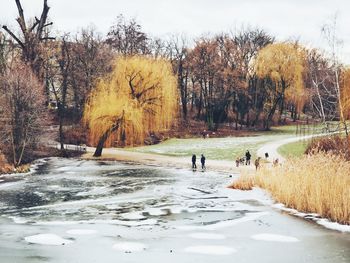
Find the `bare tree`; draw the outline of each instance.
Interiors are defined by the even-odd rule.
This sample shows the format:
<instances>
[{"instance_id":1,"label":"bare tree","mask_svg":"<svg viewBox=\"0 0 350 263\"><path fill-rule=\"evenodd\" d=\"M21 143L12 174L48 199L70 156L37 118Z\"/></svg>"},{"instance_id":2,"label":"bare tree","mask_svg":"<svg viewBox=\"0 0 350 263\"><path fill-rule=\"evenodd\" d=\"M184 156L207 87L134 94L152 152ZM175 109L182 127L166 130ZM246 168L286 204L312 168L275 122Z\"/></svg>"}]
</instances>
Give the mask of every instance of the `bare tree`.
<instances>
[{"instance_id":1,"label":"bare tree","mask_svg":"<svg viewBox=\"0 0 350 263\"><path fill-rule=\"evenodd\" d=\"M32 71L27 65L20 63L14 63L13 67L7 69L0 81L0 122L2 127L0 131L2 140L0 141L7 146L2 148L15 166L19 166L26 157L30 154L30 150L34 148L41 130L41 124L44 119L44 101L43 88Z\"/></svg>"},{"instance_id":2,"label":"bare tree","mask_svg":"<svg viewBox=\"0 0 350 263\"><path fill-rule=\"evenodd\" d=\"M305 86L309 87L310 101L310 108L316 112L316 116L320 117L321 121L324 122L328 120L334 119L337 111L337 95L335 90L332 75L333 77L333 71L329 59L327 58L316 49L308 50L308 58L307 56L308 64L307 85Z\"/></svg>"},{"instance_id":3,"label":"bare tree","mask_svg":"<svg viewBox=\"0 0 350 263\"><path fill-rule=\"evenodd\" d=\"M49 85L50 97L53 96L57 105L57 114L59 125L59 140L61 149L64 153L64 140L63 127L66 109L67 107L68 83L68 80L71 62L70 46L67 40L67 35L64 35L61 40L61 41L57 43L58 47L54 50L56 50L51 60L52 62L47 69L46 74L46 79Z\"/></svg>"},{"instance_id":4,"label":"bare tree","mask_svg":"<svg viewBox=\"0 0 350 263\"><path fill-rule=\"evenodd\" d=\"M188 87L190 70L189 71L188 44L186 39L184 36L178 37L180 36L173 36L168 43L167 48L167 56L170 60L173 67L173 71L177 76L178 84L178 88L180 92L182 115L185 121L187 118L187 114L188 110L187 108L189 93Z\"/></svg>"},{"instance_id":5,"label":"bare tree","mask_svg":"<svg viewBox=\"0 0 350 263\"><path fill-rule=\"evenodd\" d=\"M70 55L71 59L68 82L72 89L75 108L79 116L82 116L86 100L88 95L96 84L96 80L102 77L112 70L112 62L115 56L112 52L109 46L104 43L101 38L96 32L94 28L86 28L76 35L74 41L71 41Z\"/></svg>"},{"instance_id":6,"label":"bare tree","mask_svg":"<svg viewBox=\"0 0 350 263\"><path fill-rule=\"evenodd\" d=\"M15 33L5 25L2 27L12 38L21 50L22 52L22 59L31 66L32 69L41 80L43 79L42 64L42 59L40 55L43 48L42 44L46 41L55 38L48 36L47 28L52 25L52 22L48 22L48 15L50 7L48 5L46 0L44 0L43 7L40 18L35 17L34 20L26 21L23 8L20 0L15 0L18 12L18 16L16 20L20 28L20 33L18 34Z\"/></svg>"},{"instance_id":7,"label":"bare tree","mask_svg":"<svg viewBox=\"0 0 350 263\"><path fill-rule=\"evenodd\" d=\"M243 100L243 110L241 114L246 114L246 125L250 126L250 119L249 110L253 111L254 115L252 123L253 127L258 122L260 115L263 110L263 107L265 96L264 90L260 88L262 83L257 76L253 66L254 65L253 61L256 57L259 51L266 46L273 43L275 39L262 29L246 27L237 32L233 33L232 32L230 37L235 44L237 49L236 53L240 61L239 65L241 74L240 78L246 82L247 88L240 93ZM243 122L243 116L241 116L241 122Z\"/></svg>"},{"instance_id":8,"label":"bare tree","mask_svg":"<svg viewBox=\"0 0 350 263\"><path fill-rule=\"evenodd\" d=\"M142 30L141 25L137 23L135 19L126 20L123 15L119 15L117 18L116 24L113 25L107 35L106 43L110 45L117 53L124 55L149 54L150 50L149 44L150 40L146 34Z\"/></svg>"},{"instance_id":9,"label":"bare tree","mask_svg":"<svg viewBox=\"0 0 350 263\"><path fill-rule=\"evenodd\" d=\"M348 130L346 120L344 116L344 108L342 104L342 97L340 83L340 78L341 64L339 61L339 56L340 48L343 42L338 38L337 33L337 14L335 14L331 21L323 26L322 31L323 34L328 43L331 60L332 63L331 68L333 72L333 78L334 88L336 92L339 111L340 121L344 126L347 137L348 135Z\"/></svg>"}]
</instances>

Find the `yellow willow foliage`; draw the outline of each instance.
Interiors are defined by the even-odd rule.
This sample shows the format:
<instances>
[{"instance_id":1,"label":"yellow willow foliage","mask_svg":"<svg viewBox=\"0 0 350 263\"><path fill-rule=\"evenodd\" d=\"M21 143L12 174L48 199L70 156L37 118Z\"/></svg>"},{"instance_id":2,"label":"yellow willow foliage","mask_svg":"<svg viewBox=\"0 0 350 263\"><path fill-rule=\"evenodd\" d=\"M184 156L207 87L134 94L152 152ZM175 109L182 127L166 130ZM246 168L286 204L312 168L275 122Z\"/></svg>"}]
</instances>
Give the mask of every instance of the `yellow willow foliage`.
<instances>
[{"instance_id":1,"label":"yellow willow foliage","mask_svg":"<svg viewBox=\"0 0 350 263\"><path fill-rule=\"evenodd\" d=\"M347 68L342 72L341 77L340 93L341 97L342 107L344 109L339 109L343 111L344 116L346 119L350 119L350 68Z\"/></svg>"},{"instance_id":2,"label":"yellow willow foliage","mask_svg":"<svg viewBox=\"0 0 350 263\"><path fill-rule=\"evenodd\" d=\"M304 75L306 54L301 48L294 44L288 43L275 43L267 46L259 52L255 62L255 69L258 76L262 78L268 77L278 85L276 86L280 88L283 81L286 86L285 96L287 100L294 102L299 110L301 109L306 98L306 94L304 90Z\"/></svg>"},{"instance_id":3,"label":"yellow willow foliage","mask_svg":"<svg viewBox=\"0 0 350 263\"><path fill-rule=\"evenodd\" d=\"M144 137L148 132L154 132L170 128L171 123L177 110L178 99L176 79L172 72L171 66L169 62L162 59L154 59L146 57L134 56L135 57L121 58L116 60L112 73L104 79L100 80L96 87L91 94L86 105L84 115L84 120L90 129L90 142L95 145L103 134L118 122L120 126L115 132L111 134L106 142L106 146L113 146L115 141L123 141L127 145L143 143Z\"/></svg>"}]
</instances>

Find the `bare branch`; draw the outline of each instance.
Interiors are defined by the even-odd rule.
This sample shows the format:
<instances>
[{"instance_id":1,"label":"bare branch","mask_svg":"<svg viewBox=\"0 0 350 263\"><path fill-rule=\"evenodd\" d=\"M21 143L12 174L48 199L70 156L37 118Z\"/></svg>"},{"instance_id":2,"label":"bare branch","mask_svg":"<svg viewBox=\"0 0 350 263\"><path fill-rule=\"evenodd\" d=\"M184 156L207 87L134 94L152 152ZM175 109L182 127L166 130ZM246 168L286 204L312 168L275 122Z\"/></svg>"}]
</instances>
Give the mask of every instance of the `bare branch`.
<instances>
[{"instance_id":1,"label":"bare branch","mask_svg":"<svg viewBox=\"0 0 350 263\"><path fill-rule=\"evenodd\" d=\"M42 13L40 19L36 36L40 39L42 34L43 29L46 23L48 13L50 8L47 4L47 0L44 0L44 4Z\"/></svg>"},{"instance_id":2,"label":"bare branch","mask_svg":"<svg viewBox=\"0 0 350 263\"><path fill-rule=\"evenodd\" d=\"M32 26L29 32L32 32L36 27L39 23L40 21L36 16L35 19L36 20Z\"/></svg>"},{"instance_id":3,"label":"bare branch","mask_svg":"<svg viewBox=\"0 0 350 263\"><path fill-rule=\"evenodd\" d=\"M17 38L15 34L9 29L8 28L5 24L2 28L10 35L12 36L10 37L13 37L17 43L21 46L22 49L26 48L25 47L22 41Z\"/></svg>"},{"instance_id":4,"label":"bare branch","mask_svg":"<svg viewBox=\"0 0 350 263\"><path fill-rule=\"evenodd\" d=\"M18 16L17 21L19 24L24 35L26 32L26 27L24 14L23 9L21 5L20 0L15 0L19 14L19 18Z\"/></svg>"},{"instance_id":5,"label":"bare branch","mask_svg":"<svg viewBox=\"0 0 350 263\"><path fill-rule=\"evenodd\" d=\"M48 40L56 40L56 38L54 37L43 37L39 39L41 40L39 41Z\"/></svg>"}]
</instances>

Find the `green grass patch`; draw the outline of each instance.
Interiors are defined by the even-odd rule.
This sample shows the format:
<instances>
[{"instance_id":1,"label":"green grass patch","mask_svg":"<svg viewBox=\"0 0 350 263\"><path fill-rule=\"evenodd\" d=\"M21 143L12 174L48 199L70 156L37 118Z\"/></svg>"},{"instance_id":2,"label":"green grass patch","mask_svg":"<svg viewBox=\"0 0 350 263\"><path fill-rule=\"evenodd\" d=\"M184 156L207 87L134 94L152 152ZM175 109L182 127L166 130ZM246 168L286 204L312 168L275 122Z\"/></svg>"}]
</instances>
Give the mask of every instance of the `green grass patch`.
<instances>
[{"instance_id":1,"label":"green grass patch","mask_svg":"<svg viewBox=\"0 0 350 263\"><path fill-rule=\"evenodd\" d=\"M126 150L132 151L157 154L163 155L185 157L190 158L194 153L198 156L203 153L208 159L221 160L228 160L232 161L239 157L244 157L246 150L250 151L254 160L257 150L263 145L272 141L278 140L290 137L290 135L284 133L278 134L264 133L260 133L260 135L254 136L236 137L214 138L209 138L205 139L201 138L181 139L171 139L156 145L129 148Z\"/></svg>"},{"instance_id":2,"label":"green grass patch","mask_svg":"<svg viewBox=\"0 0 350 263\"><path fill-rule=\"evenodd\" d=\"M283 145L277 149L278 153L285 157L300 157L304 154L307 147L310 142L310 140L302 140L300 141L299 141Z\"/></svg>"}]
</instances>

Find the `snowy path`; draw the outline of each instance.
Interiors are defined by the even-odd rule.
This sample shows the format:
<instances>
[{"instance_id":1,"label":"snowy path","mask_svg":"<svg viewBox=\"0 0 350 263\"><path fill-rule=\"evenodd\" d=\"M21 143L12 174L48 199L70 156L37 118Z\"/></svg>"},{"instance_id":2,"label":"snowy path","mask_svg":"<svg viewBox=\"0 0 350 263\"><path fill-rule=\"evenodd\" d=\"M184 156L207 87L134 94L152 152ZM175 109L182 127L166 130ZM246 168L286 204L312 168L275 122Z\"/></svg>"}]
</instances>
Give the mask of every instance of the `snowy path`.
<instances>
[{"instance_id":1,"label":"snowy path","mask_svg":"<svg viewBox=\"0 0 350 263\"><path fill-rule=\"evenodd\" d=\"M278 153L278 148L286 144L287 144L299 141L311 139L312 138L335 134L336 133L323 133L325 134L307 135L309 136L295 137L295 136L272 142L268 143L264 145L260 148L258 149L257 154L258 156L263 157L265 156L265 152L269 154L269 158L271 161L277 158L278 158L280 162L286 161L284 157Z\"/></svg>"},{"instance_id":2,"label":"snowy path","mask_svg":"<svg viewBox=\"0 0 350 263\"><path fill-rule=\"evenodd\" d=\"M95 158L92 156L95 150L95 147L86 147L87 153L82 157L88 159L97 159L114 160L148 165L153 166L175 168L190 168L191 164L190 157L186 157L170 156L153 153L137 152L124 150L120 148L103 148L102 158ZM278 148L286 144L321 136L324 136L328 134L318 134L316 135L312 135L297 137L291 134L289 137L270 142L265 144L257 150L257 156L264 157L266 152L269 154L269 160L271 161L278 158L281 163L286 159L278 153ZM227 172L237 174L244 170L252 170L254 165L248 166L241 166L237 168L234 161L224 160L213 160L207 159L207 169L214 170L218 172ZM77 145L65 145L66 148L74 150L77 149Z\"/></svg>"}]
</instances>

